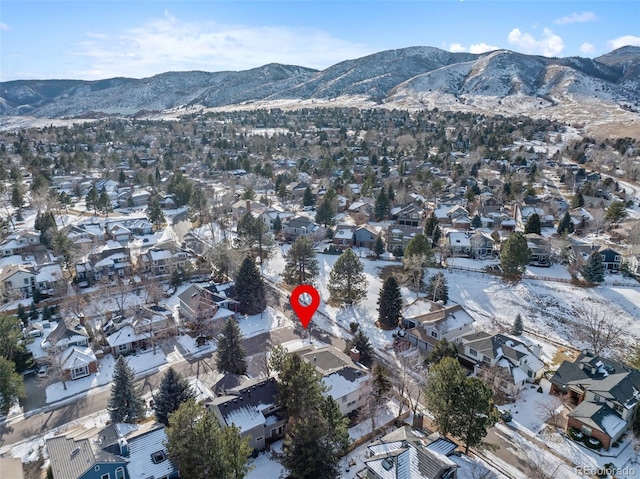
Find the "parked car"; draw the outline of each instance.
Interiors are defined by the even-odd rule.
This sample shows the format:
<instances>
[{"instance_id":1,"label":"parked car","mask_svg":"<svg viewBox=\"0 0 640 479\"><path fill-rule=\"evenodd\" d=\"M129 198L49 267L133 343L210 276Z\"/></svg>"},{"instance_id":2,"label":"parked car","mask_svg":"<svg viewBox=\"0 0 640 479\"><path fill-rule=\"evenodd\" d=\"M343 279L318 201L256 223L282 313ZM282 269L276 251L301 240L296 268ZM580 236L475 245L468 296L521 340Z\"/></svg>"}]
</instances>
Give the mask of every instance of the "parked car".
<instances>
[{"instance_id":1,"label":"parked car","mask_svg":"<svg viewBox=\"0 0 640 479\"><path fill-rule=\"evenodd\" d=\"M47 377L48 375L48 366L46 365L44 365L39 368L38 373L37 372L38 377Z\"/></svg>"}]
</instances>

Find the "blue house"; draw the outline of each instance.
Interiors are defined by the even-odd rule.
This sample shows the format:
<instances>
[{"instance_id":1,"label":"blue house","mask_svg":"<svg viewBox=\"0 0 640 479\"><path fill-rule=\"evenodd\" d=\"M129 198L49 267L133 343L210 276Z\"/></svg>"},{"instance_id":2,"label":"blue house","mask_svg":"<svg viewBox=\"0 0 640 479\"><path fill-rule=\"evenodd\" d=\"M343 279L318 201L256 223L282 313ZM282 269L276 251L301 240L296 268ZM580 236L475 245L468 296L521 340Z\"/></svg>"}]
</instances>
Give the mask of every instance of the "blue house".
<instances>
[{"instance_id":1,"label":"blue house","mask_svg":"<svg viewBox=\"0 0 640 479\"><path fill-rule=\"evenodd\" d=\"M82 431L75 435L59 436L47 440L46 445L49 456L54 479L147 479L151 477L155 479L177 479L179 475L177 468L169 459L165 446L166 436L163 425L155 423L147 423L142 425L114 424L100 431L96 437L89 439L84 436Z\"/></svg>"}]
</instances>

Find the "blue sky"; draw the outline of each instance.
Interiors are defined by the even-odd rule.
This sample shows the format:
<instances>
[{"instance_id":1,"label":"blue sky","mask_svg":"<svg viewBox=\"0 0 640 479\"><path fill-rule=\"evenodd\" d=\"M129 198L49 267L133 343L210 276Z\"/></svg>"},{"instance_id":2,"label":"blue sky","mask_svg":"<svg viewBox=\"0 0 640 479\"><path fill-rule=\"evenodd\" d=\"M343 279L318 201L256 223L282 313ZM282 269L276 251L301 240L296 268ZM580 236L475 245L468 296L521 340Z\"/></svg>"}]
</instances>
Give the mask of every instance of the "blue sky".
<instances>
[{"instance_id":1,"label":"blue sky","mask_svg":"<svg viewBox=\"0 0 640 479\"><path fill-rule=\"evenodd\" d=\"M279 1L261 0L190 0L162 2L150 0L93 0L57 1L2 0L0 4L0 80L31 79L100 79L120 76L141 78L168 71L202 70L206 71L243 70L274 62L298 65L322 69L339 62L384 50L420 45L476 53L502 48L530 54L595 57L624 45L640 45L640 0L579 1L549 0L506 0L390 1L386 0L332 1L298 0Z\"/></svg>"}]
</instances>

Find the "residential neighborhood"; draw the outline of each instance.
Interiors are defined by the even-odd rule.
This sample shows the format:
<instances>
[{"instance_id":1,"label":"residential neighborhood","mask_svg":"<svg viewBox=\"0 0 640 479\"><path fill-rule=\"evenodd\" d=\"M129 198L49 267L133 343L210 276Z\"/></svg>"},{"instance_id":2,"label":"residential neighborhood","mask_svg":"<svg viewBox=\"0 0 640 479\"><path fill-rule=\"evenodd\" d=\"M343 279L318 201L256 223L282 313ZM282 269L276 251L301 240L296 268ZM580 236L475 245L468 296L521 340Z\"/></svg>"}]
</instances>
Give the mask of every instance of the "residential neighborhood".
<instances>
[{"instance_id":1,"label":"residential neighborhood","mask_svg":"<svg viewBox=\"0 0 640 479\"><path fill-rule=\"evenodd\" d=\"M596 141L558 122L524 118L514 127L511 119L459 112L330 109L211 112L154 121L113 118L64 126L0 131L0 152L3 205L0 253L1 329L7 338L2 395L0 459L21 458L26 477L121 479L175 478L197 473L193 457L206 447L232 455L246 478L287 477L301 467L291 451L310 448L301 438L314 438L323 477L453 479L488 477L579 477L576 467L635 469L638 458L637 424L640 383L640 205L640 145L630 138ZM293 289L301 283L314 285L322 299L309 327L303 327L290 303ZM202 418L190 437L176 433L190 418ZM457 395L449 410L438 407L448 386ZM495 132L489 143L480 137L489 122ZM215 437L211 444L194 437Z\"/></svg>"}]
</instances>

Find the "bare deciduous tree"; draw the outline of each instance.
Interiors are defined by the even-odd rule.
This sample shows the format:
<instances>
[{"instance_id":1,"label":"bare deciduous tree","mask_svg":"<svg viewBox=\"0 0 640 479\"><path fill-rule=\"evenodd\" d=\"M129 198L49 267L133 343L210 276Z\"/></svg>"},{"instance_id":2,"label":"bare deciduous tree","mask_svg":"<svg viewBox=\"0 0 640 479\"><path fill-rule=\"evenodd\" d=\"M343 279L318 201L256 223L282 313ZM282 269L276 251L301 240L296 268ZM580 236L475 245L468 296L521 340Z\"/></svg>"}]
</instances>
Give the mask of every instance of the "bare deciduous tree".
<instances>
[{"instance_id":1,"label":"bare deciduous tree","mask_svg":"<svg viewBox=\"0 0 640 479\"><path fill-rule=\"evenodd\" d=\"M604 304L586 301L573 309L577 320L571 323L571 327L573 335L578 341L586 344L594 354L598 355L606 349L620 347L624 340L626 330L623 326L622 321L613 314L610 308L607 308Z\"/></svg>"},{"instance_id":2,"label":"bare deciduous tree","mask_svg":"<svg viewBox=\"0 0 640 479\"><path fill-rule=\"evenodd\" d=\"M562 426L561 422L562 422L565 404L562 397L554 395L551 395L544 399L536 402L536 409L538 412L538 417L552 426L557 428Z\"/></svg>"}]
</instances>

